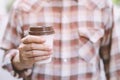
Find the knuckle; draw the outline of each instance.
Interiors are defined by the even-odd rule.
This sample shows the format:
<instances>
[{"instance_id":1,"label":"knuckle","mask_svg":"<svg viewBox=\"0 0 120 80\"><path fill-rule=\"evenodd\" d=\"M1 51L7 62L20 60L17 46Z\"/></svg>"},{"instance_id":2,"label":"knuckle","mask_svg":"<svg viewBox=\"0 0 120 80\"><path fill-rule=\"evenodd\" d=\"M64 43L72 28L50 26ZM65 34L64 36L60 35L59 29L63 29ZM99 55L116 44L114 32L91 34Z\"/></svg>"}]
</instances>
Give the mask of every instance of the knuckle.
<instances>
[{"instance_id":1,"label":"knuckle","mask_svg":"<svg viewBox=\"0 0 120 80\"><path fill-rule=\"evenodd\" d=\"M23 49L20 47L18 47L18 50L21 51Z\"/></svg>"},{"instance_id":2,"label":"knuckle","mask_svg":"<svg viewBox=\"0 0 120 80\"><path fill-rule=\"evenodd\" d=\"M19 50L23 50L23 46L20 45L18 48Z\"/></svg>"},{"instance_id":3,"label":"knuckle","mask_svg":"<svg viewBox=\"0 0 120 80\"><path fill-rule=\"evenodd\" d=\"M30 56L33 56L35 52L33 49L30 54L32 55Z\"/></svg>"},{"instance_id":4,"label":"knuckle","mask_svg":"<svg viewBox=\"0 0 120 80\"><path fill-rule=\"evenodd\" d=\"M24 42L25 38L23 38L22 37L21 42Z\"/></svg>"},{"instance_id":5,"label":"knuckle","mask_svg":"<svg viewBox=\"0 0 120 80\"><path fill-rule=\"evenodd\" d=\"M23 42L28 42L30 37L29 35L25 37L20 41L22 42L25 43Z\"/></svg>"},{"instance_id":6,"label":"knuckle","mask_svg":"<svg viewBox=\"0 0 120 80\"><path fill-rule=\"evenodd\" d=\"M20 51L25 49L25 45L23 44L21 44L18 48Z\"/></svg>"},{"instance_id":7,"label":"knuckle","mask_svg":"<svg viewBox=\"0 0 120 80\"><path fill-rule=\"evenodd\" d=\"M26 41L27 37L27 36L23 38L22 37L21 42L22 42Z\"/></svg>"},{"instance_id":8,"label":"knuckle","mask_svg":"<svg viewBox=\"0 0 120 80\"><path fill-rule=\"evenodd\" d=\"M30 35L27 35L24 39L26 40L30 38Z\"/></svg>"},{"instance_id":9,"label":"knuckle","mask_svg":"<svg viewBox=\"0 0 120 80\"><path fill-rule=\"evenodd\" d=\"M34 49L34 44L32 42L30 45L31 50L32 49Z\"/></svg>"},{"instance_id":10,"label":"knuckle","mask_svg":"<svg viewBox=\"0 0 120 80\"><path fill-rule=\"evenodd\" d=\"M35 55L39 53L41 51L37 51L33 50L32 53L32 55Z\"/></svg>"}]
</instances>

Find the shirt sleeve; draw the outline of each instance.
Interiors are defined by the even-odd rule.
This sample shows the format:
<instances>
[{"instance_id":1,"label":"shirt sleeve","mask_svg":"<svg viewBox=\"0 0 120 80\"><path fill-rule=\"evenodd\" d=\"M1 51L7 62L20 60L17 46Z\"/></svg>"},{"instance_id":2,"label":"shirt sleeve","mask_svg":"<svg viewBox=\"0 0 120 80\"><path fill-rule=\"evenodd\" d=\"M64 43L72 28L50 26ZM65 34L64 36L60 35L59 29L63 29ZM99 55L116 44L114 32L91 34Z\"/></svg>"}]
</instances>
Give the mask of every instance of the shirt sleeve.
<instances>
[{"instance_id":1,"label":"shirt sleeve","mask_svg":"<svg viewBox=\"0 0 120 80\"><path fill-rule=\"evenodd\" d=\"M113 10L114 12L113 6L108 6L104 11L104 15L105 31L105 35L102 40L100 51L100 55L103 60L104 66L104 68L106 75L107 80L119 80L120 76L119 77L120 71L120 31L119 33L120 27L118 25L117 26L114 18L114 14Z\"/></svg>"},{"instance_id":2,"label":"shirt sleeve","mask_svg":"<svg viewBox=\"0 0 120 80\"><path fill-rule=\"evenodd\" d=\"M110 75L110 80L119 80L120 78L120 27L116 22L115 18L113 18L113 23L114 21L113 25L112 34L111 45L111 49L110 54L111 52L110 57L110 71L109 69ZM114 12L113 13L115 16Z\"/></svg>"},{"instance_id":3,"label":"shirt sleeve","mask_svg":"<svg viewBox=\"0 0 120 80\"><path fill-rule=\"evenodd\" d=\"M2 42L0 46L1 49L5 51L3 60L3 64L2 67L7 70L14 76L19 78L21 77L25 77L23 78L30 76L31 72L31 69L21 71L17 71L13 66L11 60L12 62L12 60L16 54L19 54L19 51L17 49L20 43L22 36L22 32L21 28L22 30L20 23L20 19L19 10L15 8L14 7L11 11L7 26L5 32L5 33L3 37Z\"/></svg>"}]
</instances>

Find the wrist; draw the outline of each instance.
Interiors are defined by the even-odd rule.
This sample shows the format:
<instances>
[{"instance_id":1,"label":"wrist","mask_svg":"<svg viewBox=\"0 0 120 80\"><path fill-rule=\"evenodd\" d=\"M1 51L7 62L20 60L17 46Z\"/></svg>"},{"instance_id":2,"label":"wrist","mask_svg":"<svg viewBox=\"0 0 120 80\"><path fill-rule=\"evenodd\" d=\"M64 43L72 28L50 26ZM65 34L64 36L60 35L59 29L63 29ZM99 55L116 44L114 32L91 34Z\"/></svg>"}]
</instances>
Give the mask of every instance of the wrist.
<instances>
[{"instance_id":1,"label":"wrist","mask_svg":"<svg viewBox=\"0 0 120 80\"><path fill-rule=\"evenodd\" d=\"M20 62L19 53L15 55L12 60L12 64L14 69L18 71L22 71L25 70L25 69L22 63Z\"/></svg>"}]
</instances>

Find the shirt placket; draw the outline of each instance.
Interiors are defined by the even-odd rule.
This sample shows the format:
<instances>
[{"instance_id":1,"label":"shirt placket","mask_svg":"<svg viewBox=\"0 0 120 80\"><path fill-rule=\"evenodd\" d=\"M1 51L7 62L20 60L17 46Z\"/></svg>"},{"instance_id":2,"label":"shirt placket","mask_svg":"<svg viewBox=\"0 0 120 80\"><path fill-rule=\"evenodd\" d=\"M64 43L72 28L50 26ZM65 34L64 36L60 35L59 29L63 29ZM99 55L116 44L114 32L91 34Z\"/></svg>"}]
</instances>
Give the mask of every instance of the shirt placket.
<instances>
[{"instance_id":1,"label":"shirt placket","mask_svg":"<svg viewBox=\"0 0 120 80\"><path fill-rule=\"evenodd\" d=\"M61 17L61 29L62 27L61 32L62 36L61 34L62 41L61 39L62 43L61 48L61 58L62 62L61 69L61 75L62 77L63 75L62 80L68 79L69 80L69 77L68 77L70 74L70 68L69 61L70 51L68 47L69 43L70 36L69 31L69 27L68 23L70 22L68 13L69 9L64 6L70 3L67 2L69 1L63 0L62 8Z\"/></svg>"}]
</instances>

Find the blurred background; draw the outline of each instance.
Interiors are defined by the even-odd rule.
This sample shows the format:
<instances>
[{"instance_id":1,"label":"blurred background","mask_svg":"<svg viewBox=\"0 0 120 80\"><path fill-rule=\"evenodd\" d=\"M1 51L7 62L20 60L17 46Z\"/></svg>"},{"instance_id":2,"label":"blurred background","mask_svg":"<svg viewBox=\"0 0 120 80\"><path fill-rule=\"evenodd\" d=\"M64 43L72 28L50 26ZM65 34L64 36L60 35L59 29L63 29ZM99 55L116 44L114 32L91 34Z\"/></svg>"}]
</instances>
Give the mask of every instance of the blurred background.
<instances>
[{"instance_id":1,"label":"blurred background","mask_svg":"<svg viewBox=\"0 0 120 80\"><path fill-rule=\"evenodd\" d=\"M13 3L14 3L15 0L0 0L0 43L3 36L6 26L8 20L9 14L11 8ZM15 79L15 78L11 76L11 74L7 72L7 71L2 69L1 67L2 63L3 53L4 52L0 51L0 80L23 80L21 79Z\"/></svg>"},{"instance_id":2,"label":"blurred background","mask_svg":"<svg viewBox=\"0 0 120 80\"><path fill-rule=\"evenodd\" d=\"M9 15L9 13L13 3L14 3L15 0L0 0L0 43L4 33L4 29L5 30ZM0 80L23 80L21 79L16 79L11 76L11 74L10 74L6 71L1 68L2 61L3 53L4 52L0 51ZM114 3L114 9L115 17L116 25L120 26L120 0L113 0L109 2Z\"/></svg>"}]
</instances>

